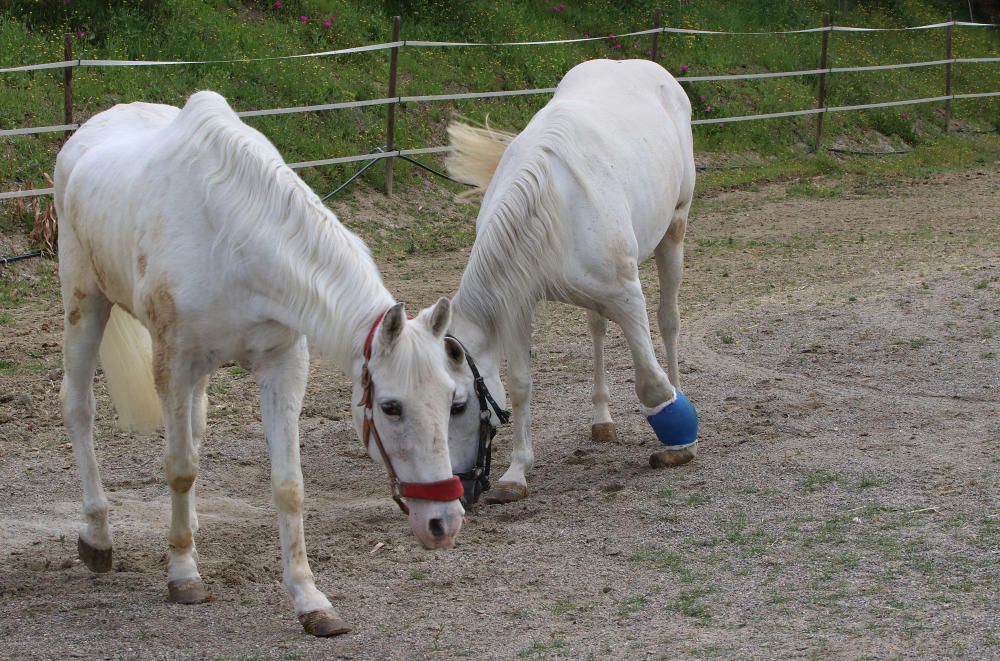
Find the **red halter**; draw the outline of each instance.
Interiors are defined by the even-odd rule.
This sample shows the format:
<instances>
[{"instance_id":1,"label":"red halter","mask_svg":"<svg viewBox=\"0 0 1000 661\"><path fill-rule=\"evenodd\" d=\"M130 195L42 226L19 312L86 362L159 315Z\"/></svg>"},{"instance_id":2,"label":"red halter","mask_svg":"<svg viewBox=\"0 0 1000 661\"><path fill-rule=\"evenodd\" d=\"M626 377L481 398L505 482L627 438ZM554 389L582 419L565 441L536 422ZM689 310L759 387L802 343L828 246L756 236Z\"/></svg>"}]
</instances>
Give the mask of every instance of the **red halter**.
<instances>
[{"instance_id":1,"label":"red halter","mask_svg":"<svg viewBox=\"0 0 1000 661\"><path fill-rule=\"evenodd\" d=\"M409 514L409 509L403 498L411 498L445 502L460 499L465 493L460 479L456 476L441 481L426 483L403 482L399 480L381 440L373 418L373 385L368 368L375 331L384 318L385 312L374 321L364 344L364 363L361 374L361 383L364 389L362 399L358 404L364 407L363 430L362 437L367 452L370 436L374 438L388 473L392 497L405 514Z\"/></svg>"}]
</instances>

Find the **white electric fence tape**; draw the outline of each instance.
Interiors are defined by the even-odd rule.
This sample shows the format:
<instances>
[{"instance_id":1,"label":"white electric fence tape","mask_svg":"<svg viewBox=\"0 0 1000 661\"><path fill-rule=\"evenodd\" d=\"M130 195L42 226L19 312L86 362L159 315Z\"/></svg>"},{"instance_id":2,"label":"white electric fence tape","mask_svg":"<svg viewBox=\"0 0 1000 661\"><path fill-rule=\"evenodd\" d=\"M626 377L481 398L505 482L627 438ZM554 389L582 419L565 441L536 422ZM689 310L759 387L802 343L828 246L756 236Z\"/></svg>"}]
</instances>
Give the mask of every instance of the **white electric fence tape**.
<instances>
[{"instance_id":1,"label":"white electric fence tape","mask_svg":"<svg viewBox=\"0 0 1000 661\"><path fill-rule=\"evenodd\" d=\"M813 33L830 31L855 32L879 32L935 29L951 25L965 27L993 27L992 24L957 21L901 28L871 28L840 26L828 26L797 30L762 32L733 32L664 27L611 35L559 40L490 43L425 41L399 41L296 55L214 60L171 61L101 60L74 60L1 68L0 73L79 67L105 67L231 64L286 60L339 55L407 47L446 47L525 46L577 43L664 33L703 35L772 35ZM387 105L399 103L491 98L554 93L555 87L519 90L432 95L407 96L295 107L256 110L237 112L241 118ZM1000 62L1000 57L958 58L908 63L761 73L688 76L677 79L682 83L757 79L925 67L954 63L987 63ZM983 92L850 106L831 107L723 118L692 120L693 125L712 124L797 116L831 112L928 103L953 99L967 99L1000 96L1000 92ZM429 147L301 162L288 165L296 169L387 158L395 156L448 152L450 147ZM79 124L60 125L0 130L0 137L69 131L79 128ZM0 200L51 194L52 188L0 193Z\"/></svg>"},{"instance_id":2,"label":"white electric fence tape","mask_svg":"<svg viewBox=\"0 0 1000 661\"><path fill-rule=\"evenodd\" d=\"M78 129L80 124L75 124L53 125L55 126L34 127L0 130L0 137L5 136L12 136L33 134L66 131Z\"/></svg>"},{"instance_id":3,"label":"white electric fence tape","mask_svg":"<svg viewBox=\"0 0 1000 661\"><path fill-rule=\"evenodd\" d=\"M45 188L43 189L34 189L14 191L0 193L0 200L18 198L42 196L43 195L49 195L54 193L54 188Z\"/></svg>"},{"instance_id":4,"label":"white electric fence tape","mask_svg":"<svg viewBox=\"0 0 1000 661\"><path fill-rule=\"evenodd\" d=\"M801 34L832 31L861 32L906 31L933 29L950 26L971 27L995 27L991 24L959 21L949 21L932 24L899 28L875 28L840 26L828 26L796 30L761 32L737 32L668 27L655 28L612 35L555 40L520 42L457 42L406 40L294 55L231 59L174 61L164 60L149 61L133 60L75 60L4 68L0 68L0 73L72 67L161 66L248 63L330 56L408 47L447 47L524 46L568 44L664 33L703 35L761 35Z\"/></svg>"}]
</instances>

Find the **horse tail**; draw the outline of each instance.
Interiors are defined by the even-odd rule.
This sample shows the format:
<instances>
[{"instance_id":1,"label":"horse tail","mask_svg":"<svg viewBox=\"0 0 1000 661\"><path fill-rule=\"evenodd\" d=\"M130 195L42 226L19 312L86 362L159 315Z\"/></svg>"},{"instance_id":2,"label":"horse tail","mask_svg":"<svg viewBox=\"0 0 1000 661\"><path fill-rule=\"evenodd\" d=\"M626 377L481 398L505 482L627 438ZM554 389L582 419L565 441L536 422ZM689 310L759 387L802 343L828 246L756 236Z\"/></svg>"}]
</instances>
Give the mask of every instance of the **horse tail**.
<instances>
[{"instance_id":1,"label":"horse tail","mask_svg":"<svg viewBox=\"0 0 1000 661\"><path fill-rule=\"evenodd\" d=\"M118 413L118 424L123 428L143 434L151 434L161 426L162 418L160 403L154 383L152 363L152 346L150 334L140 322L116 304L112 309L100 347L100 360L112 401Z\"/></svg>"},{"instance_id":2,"label":"horse tail","mask_svg":"<svg viewBox=\"0 0 1000 661\"><path fill-rule=\"evenodd\" d=\"M452 122L447 129L451 146L453 150L446 159L445 164L450 176L474 186L471 190L459 195L459 199L475 198L483 195L490 182L507 147L517 135L490 128L488 124L482 128L470 126L464 123Z\"/></svg>"}]
</instances>

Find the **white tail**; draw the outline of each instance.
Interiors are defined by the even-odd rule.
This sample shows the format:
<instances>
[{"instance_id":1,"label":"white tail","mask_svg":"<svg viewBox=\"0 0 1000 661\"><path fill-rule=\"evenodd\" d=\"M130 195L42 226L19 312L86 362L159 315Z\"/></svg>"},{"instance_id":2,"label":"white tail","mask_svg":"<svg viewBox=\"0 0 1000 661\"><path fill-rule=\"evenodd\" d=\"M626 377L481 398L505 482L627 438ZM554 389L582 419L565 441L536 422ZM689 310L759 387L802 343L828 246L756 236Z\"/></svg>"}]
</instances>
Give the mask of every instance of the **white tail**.
<instances>
[{"instance_id":1,"label":"white tail","mask_svg":"<svg viewBox=\"0 0 1000 661\"><path fill-rule=\"evenodd\" d=\"M488 186L507 147L517 135L490 128L488 124L482 128L470 126L464 123L452 122L447 129L453 150L446 159L445 164L450 176L458 180L474 185L475 188L460 195L458 199L466 199L481 196Z\"/></svg>"},{"instance_id":2,"label":"white tail","mask_svg":"<svg viewBox=\"0 0 1000 661\"><path fill-rule=\"evenodd\" d=\"M120 427L143 434L151 434L161 426L162 418L160 403L154 384L152 365L152 345L149 333L140 322L116 305L113 308L105 330L100 348L100 360L112 401L118 413L118 422Z\"/></svg>"}]
</instances>

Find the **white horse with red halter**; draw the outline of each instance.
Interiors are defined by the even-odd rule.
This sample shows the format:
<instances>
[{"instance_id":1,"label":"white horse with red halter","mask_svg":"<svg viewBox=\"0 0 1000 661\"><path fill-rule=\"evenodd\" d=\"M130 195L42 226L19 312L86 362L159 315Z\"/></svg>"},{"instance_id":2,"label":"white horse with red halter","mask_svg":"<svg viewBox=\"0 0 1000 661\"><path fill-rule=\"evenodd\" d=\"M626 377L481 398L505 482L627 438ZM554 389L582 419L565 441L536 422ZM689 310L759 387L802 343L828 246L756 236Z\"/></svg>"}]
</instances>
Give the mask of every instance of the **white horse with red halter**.
<instances>
[{"instance_id":1,"label":"white horse with red halter","mask_svg":"<svg viewBox=\"0 0 1000 661\"><path fill-rule=\"evenodd\" d=\"M498 369L506 357L513 413L513 453L509 468L486 497L489 502L505 502L527 497L526 476L533 463L529 410L531 390L530 346L533 309L543 298L587 308L594 349L593 440L610 440L616 437L605 374L603 346L608 318L621 326L635 366L635 391L658 437L667 446L649 457L653 466L673 466L689 462L696 454L697 421L693 408L680 391L677 352L679 318L677 295L681 279L684 235L695 186L690 103L681 86L659 65L643 60L618 61L594 60L574 67L560 82L553 97L518 136L456 124L449 129L454 150L447 163L452 177L477 185L484 195L477 223L477 237L453 304L452 334L461 340L477 362L488 388L501 403L506 400ZM662 370L654 353L638 268L651 255L655 256L661 283L658 320L666 347L667 371ZM471 407L451 418L450 441L453 467L461 474L476 462L478 442L478 412ZM472 373L458 362L459 401L475 400Z\"/></svg>"},{"instance_id":2,"label":"white horse with red halter","mask_svg":"<svg viewBox=\"0 0 1000 661\"><path fill-rule=\"evenodd\" d=\"M242 123L220 95L200 91L182 108L138 103L119 105L92 118L71 137L57 157L55 199L59 223L59 265L65 314L63 407L82 478L84 520L79 539L80 558L95 572L111 568L112 538L93 442L95 404L92 385L99 354L121 422L150 433L163 421L166 440L165 470L172 498L168 570L169 599L193 604L210 598L197 569L195 494L199 446L205 436L208 376L220 365L233 360L252 370L261 388L261 415L271 463L272 490L278 514L284 581L303 627L313 635L332 635L349 630L314 583L307 559L303 531L303 483L298 444L298 422L308 371L307 335L320 352L354 379L354 414L357 430L378 425L381 451L368 449L410 493L409 521L418 539L429 548L452 547L464 516L449 459L446 434L454 390L449 364L465 360L458 343L443 338L450 321L450 303L445 297L410 321L384 285L366 246L337 220L259 132Z\"/></svg>"}]
</instances>

